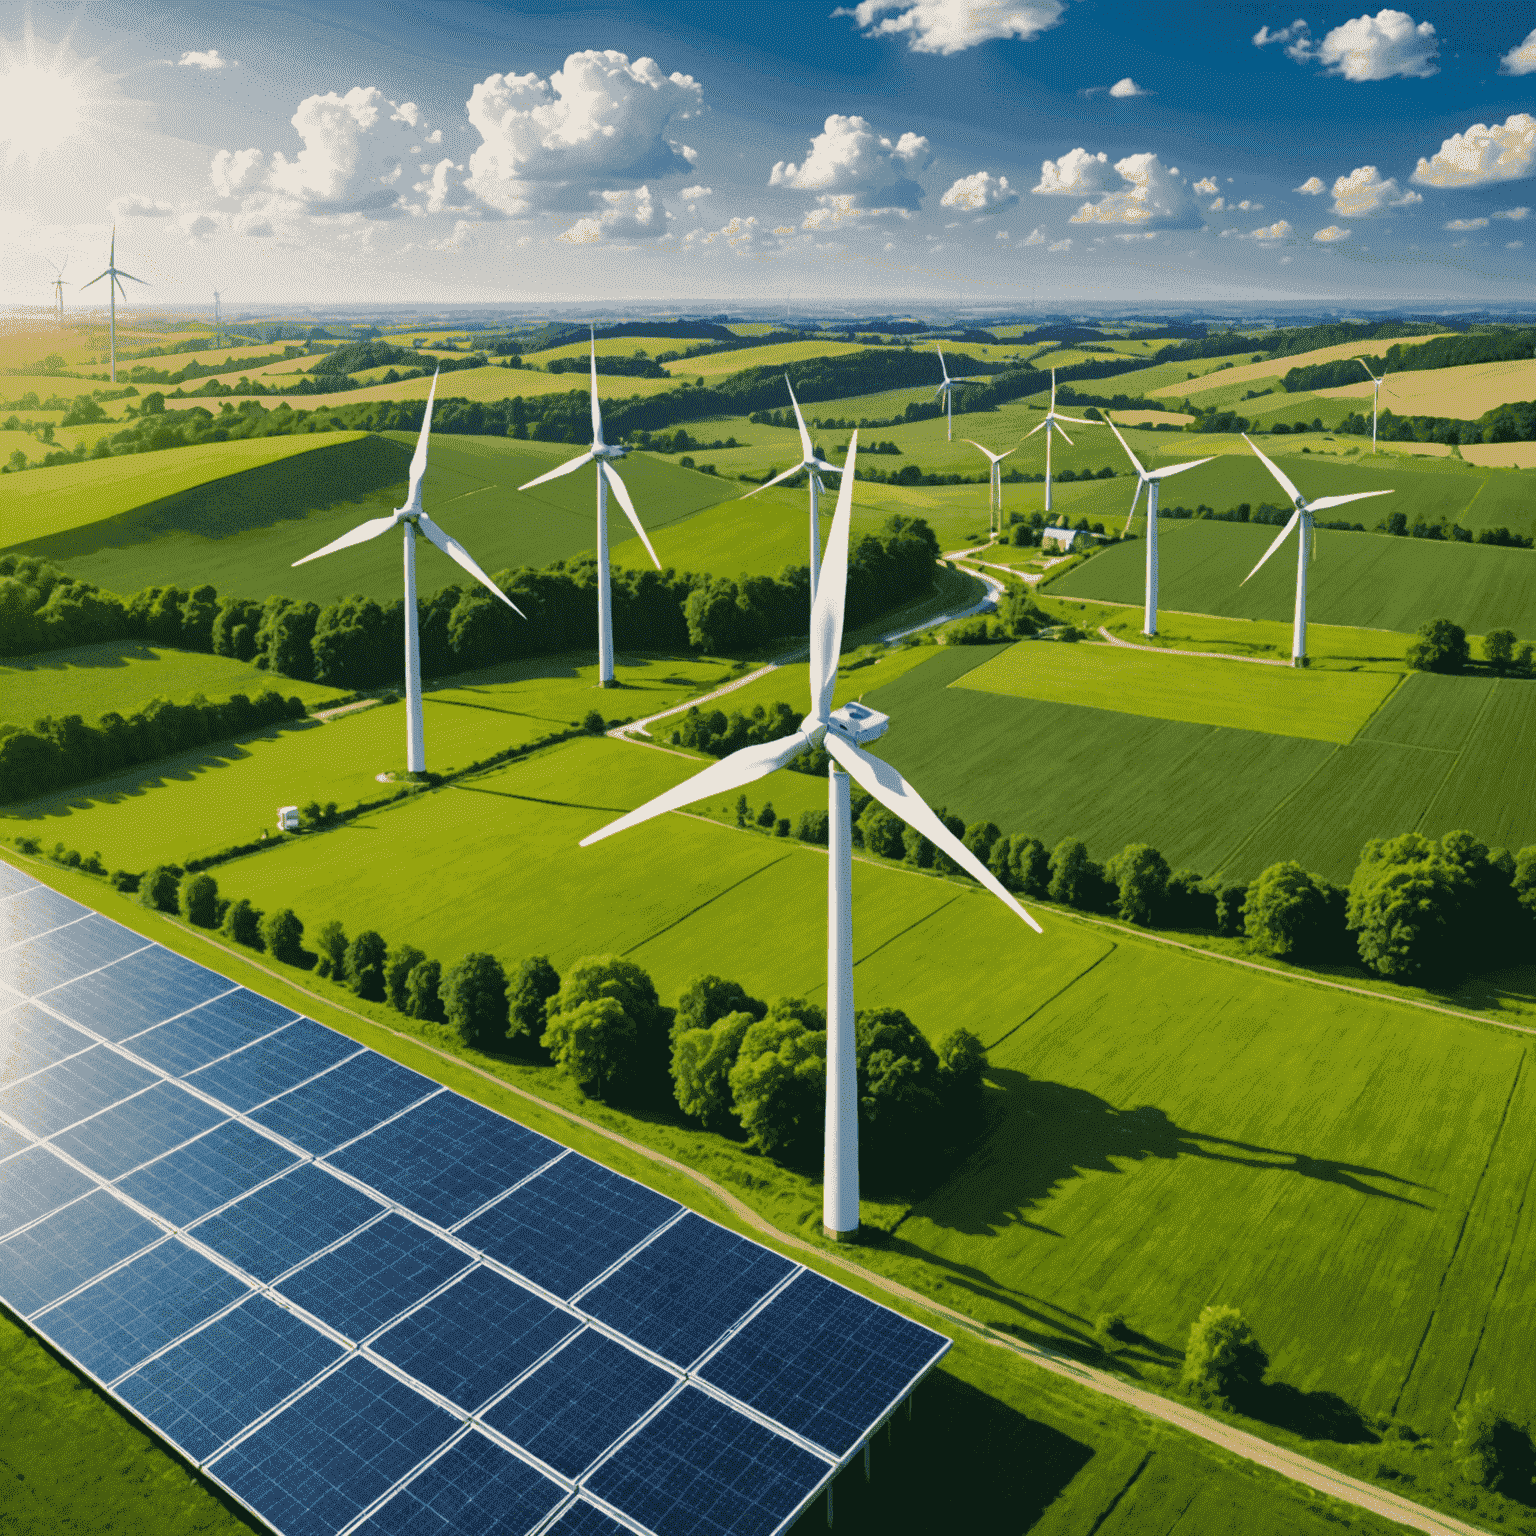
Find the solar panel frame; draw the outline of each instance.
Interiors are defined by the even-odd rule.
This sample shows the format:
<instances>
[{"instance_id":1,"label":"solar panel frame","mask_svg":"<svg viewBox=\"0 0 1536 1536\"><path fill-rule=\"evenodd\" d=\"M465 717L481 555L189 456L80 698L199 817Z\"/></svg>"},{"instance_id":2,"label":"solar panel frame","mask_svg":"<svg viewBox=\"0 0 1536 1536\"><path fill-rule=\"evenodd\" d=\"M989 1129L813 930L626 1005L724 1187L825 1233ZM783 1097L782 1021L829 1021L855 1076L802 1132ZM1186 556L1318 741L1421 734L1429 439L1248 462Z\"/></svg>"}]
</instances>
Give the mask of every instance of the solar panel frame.
<instances>
[{"instance_id":1,"label":"solar panel frame","mask_svg":"<svg viewBox=\"0 0 1536 1536\"><path fill-rule=\"evenodd\" d=\"M227 1113L181 1088L179 1084L161 1079L142 1090L53 1135L51 1144L104 1180L113 1181L193 1140L227 1120Z\"/></svg>"},{"instance_id":2,"label":"solar panel frame","mask_svg":"<svg viewBox=\"0 0 1536 1536\"><path fill-rule=\"evenodd\" d=\"M298 1019L293 1010L270 1003L245 988L237 988L120 1042L120 1047L169 1077L184 1077L265 1038Z\"/></svg>"},{"instance_id":3,"label":"solar panel frame","mask_svg":"<svg viewBox=\"0 0 1536 1536\"><path fill-rule=\"evenodd\" d=\"M188 1086L227 1105L234 1112L244 1114L306 1083L368 1049L355 1041L307 1018L299 1017L284 1026L200 1067L183 1079Z\"/></svg>"},{"instance_id":4,"label":"solar panel frame","mask_svg":"<svg viewBox=\"0 0 1536 1536\"><path fill-rule=\"evenodd\" d=\"M126 1057L109 1045L99 1044L33 1074L0 1092L0 1114L38 1138L48 1138L153 1085L160 1075Z\"/></svg>"},{"instance_id":5,"label":"solar panel frame","mask_svg":"<svg viewBox=\"0 0 1536 1536\"><path fill-rule=\"evenodd\" d=\"M280 1136L309 1155L320 1157L337 1151L431 1097L446 1091L442 1085L373 1052L355 1055L252 1111L247 1118ZM372 1120L370 1105L386 1083L399 1090L389 1110ZM317 1106L324 1106L329 1130L311 1129ZM372 1083L360 1080L365 1073L374 1075ZM407 1090L416 1090L418 1084L426 1086L407 1097Z\"/></svg>"},{"instance_id":6,"label":"solar panel frame","mask_svg":"<svg viewBox=\"0 0 1536 1536\"><path fill-rule=\"evenodd\" d=\"M145 948L56 987L39 996L46 1006L99 1037L115 1043L174 1018L237 988L235 982L157 945L147 944Z\"/></svg>"}]
</instances>

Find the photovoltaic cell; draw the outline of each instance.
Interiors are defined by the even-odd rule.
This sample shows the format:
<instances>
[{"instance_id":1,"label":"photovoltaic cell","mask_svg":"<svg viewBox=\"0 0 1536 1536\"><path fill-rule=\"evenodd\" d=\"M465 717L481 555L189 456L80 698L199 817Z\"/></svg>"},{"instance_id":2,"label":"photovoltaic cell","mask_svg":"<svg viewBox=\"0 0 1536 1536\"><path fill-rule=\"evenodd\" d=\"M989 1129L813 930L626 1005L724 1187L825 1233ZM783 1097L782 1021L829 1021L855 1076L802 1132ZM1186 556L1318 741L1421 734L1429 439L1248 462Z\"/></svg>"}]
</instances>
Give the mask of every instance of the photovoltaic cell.
<instances>
[{"instance_id":1,"label":"photovoltaic cell","mask_svg":"<svg viewBox=\"0 0 1536 1536\"><path fill-rule=\"evenodd\" d=\"M338 1248L281 1281L281 1294L354 1342L360 1342L473 1262L469 1255L407 1219L392 1213Z\"/></svg>"},{"instance_id":2,"label":"photovoltaic cell","mask_svg":"<svg viewBox=\"0 0 1536 1536\"><path fill-rule=\"evenodd\" d=\"M94 970L143 947L146 941L140 936L96 914L57 932L28 941L0 954L0 981L23 996L35 996Z\"/></svg>"},{"instance_id":3,"label":"photovoltaic cell","mask_svg":"<svg viewBox=\"0 0 1536 1536\"><path fill-rule=\"evenodd\" d=\"M562 1152L561 1146L457 1095L442 1093L328 1159L333 1165L443 1227L450 1227L490 1199Z\"/></svg>"},{"instance_id":4,"label":"photovoltaic cell","mask_svg":"<svg viewBox=\"0 0 1536 1536\"><path fill-rule=\"evenodd\" d=\"M157 945L119 960L102 970L50 991L45 998L49 1006L108 1040L118 1042L231 990L229 980Z\"/></svg>"},{"instance_id":5,"label":"photovoltaic cell","mask_svg":"<svg viewBox=\"0 0 1536 1536\"><path fill-rule=\"evenodd\" d=\"M358 1043L309 1019L300 1018L288 1026L190 1074L186 1081L192 1086L242 1112L279 1095L359 1051Z\"/></svg>"},{"instance_id":6,"label":"photovoltaic cell","mask_svg":"<svg viewBox=\"0 0 1536 1536\"><path fill-rule=\"evenodd\" d=\"M582 1309L661 1356L685 1369L795 1267L790 1261L689 1212L582 1298Z\"/></svg>"},{"instance_id":7,"label":"photovoltaic cell","mask_svg":"<svg viewBox=\"0 0 1536 1536\"><path fill-rule=\"evenodd\" d=\"M86 916L89 909L44 886L34 884L22 892L0 902L0 948L8 947Z\"/></svg>"},{"instance_id":8,"label":"photovoltaic cell","mask_svg":"<svg viewBox=\"0 0 1536 1536\"><path fill-rule=\"evenodd\" d=\"M191 1143L122 1178L119 1188L176 1226L185 1226L299 1161L293 1153L238 1122L227 1122Z\"/></svg>"},{"instance_id":9,"label":"photovoltaic cell","mask_svg":"<svg viewBox=\"0 0 1536 1536\"><path fill-rule=\"evenodd\" d=\"M269 1033L297 1017L292 1010L270 1002L242 988L126 1041L124 1047L171 1076L183 1076Z\"/></svg>"},{"instance_id":10,"label":"photovoltaic cell","mask_svg":"<svg viewBox=\"0 0 1536 1536\"><path fill-rule=\"evenodd\" d=\"M32 1145L31 1139L18 1129L0 1122L0 1161L21 1150Z\"/></svg>"},{"instance_id":11,"label":"photovoltaic cell","mask_svg":"<svg viewBox=\"0 0 1536 1536\"><path fill-rule=\"evenodd\" d=\"M589 1327L548 1360L483 1415L487 1423L562 1474L574 1479L674 1387L676 1378Z\"/></svg>"},{"instance_id":12,"label":"photovoltaic cell","mask_svg":"<svg viewBox=\"0 0 1536 1536\"><path fill-rule=\"evenodd\" d=\"M0 861L0 899L24 890L37 889L39 884L12 866Z\"/></svg>"},{"instance_id":13,"label":"photovoltaic cell","mask_svg":"<svg viewBox=\"0 0 1536 1536\"><path fill-rule=\"evenodd\" d=\"M69 1202L94 1187L90 1179L45 1148L37 1147L0 1162L0 1236L6 1235Z\"/></svg>"},{"instance_id":14,"label":"photovoltaic cell","mask_svg":"<svg viewBox=\"0 0 1536 1536\"><path fill-rule=\"evenodd\" d=\"M268 1281L346 1235L382 1212L380 1205L314 1164L304 1164L285 1176L258 1189L193 1229L194 1237L261 1281Z\"/></svg>"},{"instance_id":15,"label":"photovoltaic cell","mask_svg":"<svg viewBox=\"0 0 1536 1536\"><path fill-rule=\"evenodd\" d=\"M634 1245L680 1209L675 1202L573 1153L459 1230L460 1238L556 1295L568 1298L610 1266Z\"/></svg>"},{"instance_id":16,"label":"photovoltaic cell","mask_svg":"<svg viewBox=\"0 0 1536 1536\"><path fill-rule=\"evenodd\" d=\"M566 1496L560 1486L480 1434L472 1431L389 1500L360 1528L370 1536L456 1536L473 1531L478 1536L525 1536Z\"/></svg>"},{"instance_id":17,"label":"photovoltaic cell","mask_svg":"<svg viewBox=\"0 0 1536 1536\"><path fill-rule=\"evenodd\" d=\"M582 1323L516 1283L482 1266L375 1339L369 1348L464 1410L472 1413Z\"/></svg>"},{"instance_id":18,"label":"photovoltaic cell","mask_svg":"<svg viewBox=\"0 0 1536 1536\"><path fill-rule=\"evenodd\" d=\"M228 1118L222 1111L204 1103L175 1084L161 1081L141 1094L115 1105L53 1138L56 1147L110 1181L206 1131Z\"/></svg>"},{"instance_id":19,"label":"photovoltaic cell","mask_svg":"<svg viewBox=\"0 0 1536 1536\"><path fill-rule=\"evenodd\" d=\"M54 1215L0 1244L0 1297L24 1317L51 1303L163 1236L163 1230L102 1189L57 1211Z\"/></svg>"},{"instance_id":20,"label":"photovoltaic cell","mask_svg":"<svg viewBox=\"0 0 1536 1536\"><path fill-rule=\"evenodd\" d=\"M255 1296L132 1374L117 1387L117 1393L197 1462L204 1461L241 1431L335 1362L345 1350L262 1295Z\"/></svg>"},{"instance_id":21,"label":"photovoltaic cell","mask_svg":"<svg viewBox=\"0 0 1536 1536\"><path fill-rule=\"evenodd\" d=\"M631 1515L661 1536L747 1536L772 1531L790 1515L830 1471L828 1464L693 1387L687 1387L585 1482L596 1496Z\"/></svg>"},{"instance_id":22,"label":"photovoltaic cell","mask_svg":"<svg viewBox=\"0 0 1536 1536\"><path fill-rule=\"evenodd\" d=\"M576 1500L549 1529L548 1536L633 1536L628 1528L621 1525L599 1509L583 1500Z\"/></svg>"},{"instance_id":23,"label":"photovoltaic cell","mask_svg":"<svg viewBox=\"0 0 1536 1536\"><path fill-rule=\"evenodd\" d=\"M254 1111L252 1117L312 1154L323 1154L358 1136L439 1087L429 1079L371 1051L343 1063L331 1071Z\"/></svg>"},{"instance_id":24,"label":"photovoltaic cell","mask_svg":"<svg viewBox=\"0 0 1536 1536\"><path fill-rule=\"evenodd\" d=\"M159 1349L213 1315L248 1289L236 1278L173 1237L33 1320L35 1326L101 1380L109 1383Z\"/></svg>"},{"instance_id":25,"label":"photovoltaic cell","mask_svg":"<svg viewBox=\"0 0 1536 1536\"><path fill-rule=\"evenodd\" d=\"M0 1014L0 1088L7 1087L21 1078L90 1047L93 1043L88 1036L53 1017L32 1003L22 1003Z\"/></svg>"},{"instance_id":26,"label":"photovoltaic cell","mask_svg":"<svg viewBox=\"0 0 1536 1536\"><path fill-rule=\"evenodd\" d=\"M214 1475L286 1536L332 1536L449 1438L459 1424L447 1413L361 1356L355 1356L246 1439L218 1458L210 1468Z\"/></svg>"},{"instance_id":27,"label":"photovoltaic cell","mask_svg":"<svg viewBox=\"0 0 1536 1536\"><path fill-rule=\"evenodd\" d=\"M853 1448L881 1414L948 1342L940 1335L815 1274L804 1270L697 1372L704 1379L840 1457Z\"/></svg>"},{"instance_id":28,"label":"photovoltaic cell","mask_svg":"<svg viewBox=\"0 0 1536 1536\"><path fill-rule=\"evenodd\" d=\"M158 1080L156 1075L101 1045L37 1073L0 1094L0 1110L38 1136L49 1136L135 1093Z\"/></svg>"}]
</instances>

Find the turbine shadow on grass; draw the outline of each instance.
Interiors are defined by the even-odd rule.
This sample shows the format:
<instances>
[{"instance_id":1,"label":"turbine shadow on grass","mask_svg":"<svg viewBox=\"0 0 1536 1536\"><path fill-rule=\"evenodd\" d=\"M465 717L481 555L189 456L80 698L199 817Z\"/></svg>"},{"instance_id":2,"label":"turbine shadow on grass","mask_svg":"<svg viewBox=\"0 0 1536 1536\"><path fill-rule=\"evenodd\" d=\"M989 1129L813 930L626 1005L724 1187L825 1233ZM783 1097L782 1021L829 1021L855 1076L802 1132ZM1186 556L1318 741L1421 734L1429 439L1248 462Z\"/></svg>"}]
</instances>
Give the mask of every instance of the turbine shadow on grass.
<instances>
[{"instance_id":1,"label":"turbine shadow on grass","mask_svg":"<svg viewBox=\"0 0 1536 1536\"><path fill-rule=\"evenodd\" d=\"M629 808L598 805L522 795L506 791L493 790L480 785L459 782L447 787L462 791L488 795L536 804L601 812L609 814L622 814Z\"/></svg>"}]
</instances>

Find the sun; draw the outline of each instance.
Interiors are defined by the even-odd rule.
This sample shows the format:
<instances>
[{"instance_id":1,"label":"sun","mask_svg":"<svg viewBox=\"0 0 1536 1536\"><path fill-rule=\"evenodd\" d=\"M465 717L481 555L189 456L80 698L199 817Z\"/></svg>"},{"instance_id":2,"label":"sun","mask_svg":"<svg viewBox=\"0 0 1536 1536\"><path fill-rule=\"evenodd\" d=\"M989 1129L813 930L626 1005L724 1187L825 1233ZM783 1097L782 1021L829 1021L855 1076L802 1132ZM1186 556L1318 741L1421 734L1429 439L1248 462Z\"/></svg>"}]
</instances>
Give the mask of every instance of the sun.
<instances>
[{"instance_id":1,"label":"sun","mask_svg":"<svg viewBox=\"0 0 1536 1536\"><path fill-rule=\"evenodd\" d=\"M82 94L75 82L59 70L28 61L13 63L0 78L0 142L5 143L7 163L22 157L33 160L65 144L80 128L84 105Z\"/></svg>"}]
</instances>

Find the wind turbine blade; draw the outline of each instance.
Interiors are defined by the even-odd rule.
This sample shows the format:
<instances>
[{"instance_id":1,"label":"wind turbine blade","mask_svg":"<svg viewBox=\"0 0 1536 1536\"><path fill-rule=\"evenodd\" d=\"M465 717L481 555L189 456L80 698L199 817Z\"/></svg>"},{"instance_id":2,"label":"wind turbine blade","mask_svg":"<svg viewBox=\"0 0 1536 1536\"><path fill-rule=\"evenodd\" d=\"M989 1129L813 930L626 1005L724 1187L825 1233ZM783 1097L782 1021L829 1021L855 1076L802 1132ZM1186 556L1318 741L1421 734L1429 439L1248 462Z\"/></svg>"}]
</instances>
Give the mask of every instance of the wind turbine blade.
<instances>
[{"instance_id":1,"label":"wind turbine blade","mask_svg":"<svg viewBox=\"0 0 1536 1536\"><path fill-rule=\"evenodd\" d=\"M1051 417L1050 422L1056 432L1064 438L1069 444L1074 446L1070 437L1059 424L1061 418Z\"/></svg>"},{"instance_id":2,"label":"wind turbine blade","mask_svg":"<svg viewBox=\"0 0 1536 1536\"><path fill-rule=\"evenodd\" d=\"M742 787L763 777L781 767L810 746L810 737L805 731L797 731L794 735L772 742L749 746L731 754L581 840L580 846L586 847L662 814L696 802L706 797Z\"/></svg>"},{"instance_id":3,"label":"wind turbine blade","mask_svg":"<svg viewBox=\"0 0 1536 1536\"><path fill-rule=\"evenodd\" d=\"M546 482L573 472L594 460L594 453L588 452L520 486L518 490L526 490Z\"/></svg>"},{"instance_id":4,"label":"wind turbine blade","mask_svg":"<svg viewBox=\"0 0 1536 1536\"><path fill-rule=\"evenodd\" d=\"M603 446L602 427L598 393L595 353L595 328L594 328L591 341L591 414L594 446Z\"/></svg>"},{"instance_id":5,"label":"wind turbine blade","mask_svg":"<svg viewBox=\"0 0 1536 1536\"><path fill-rule=\"evenodd\" d=\"M326 546L291 564L297 566L352 546L367 542L387 532L398 524L394 514L386 517L366 521Z\"/></svg>"},{"instance_id":6,"label":"wind turbine blade","mask_svg":"<svg viewBox=\"0 0 1536 1536\"><path fill-rule=\"evenodd\" d=\"M934 398L942 398L949 387L949 382L946 378L945 382L941 383L936 389Z\"/></svg>"},{"instance_id":7,"label":"wind turbine blade","mask_svg":"<svg viewBox=\"0 0 1536 1536\"><path fill-rule=\"evenodd\" d=\"M761 491L798 475L804 471L805 465L797 464L755 487L738 499L747 499Z\"/></svg>"},{"instance_id":8,"label":"wind turbine blade","mask_svg":"<svg viewBox=\"0 0 1536 1536\"><path fill-rule=\"evenodd\" d=\"M417 521L417 526L425 537L434 545L480 582L483 586L515 612L526 619L526 615L507 597L458 542L450 536L426 514L422 512Z\"/></svg>"},{"instance_id":9,"label":"wind turbine blade","mask_svg":"<svg viewBox=\"0 0 1536 1536\"><path fill-rule=\"evenodd\" d=\"M1321 498L1308 504L1307 511L1311 513L1367 498L1394 493L1389 489Z\"/></svg>"},{"instance_id":10,"label":"wind turbine blade","mask_svg":"<svg viewBox=\"0 0 1536 1536\"><path fill-rule=\"evenodd\" d=\"M909 783L890 765L866 752L833 730L828 730L824 742L826 749L869 794L925 837L1005 904L1037 932L1042 932L1039 925L974 854L949 830Z\"/></svg>"},{"instance_id":11,"label":"wind turbine blade","mask_svg":"<svg viewBox=\"0 0 1536 1536\"><path fill-rule=\"evenodd\" d=\"M1276 537L1263 556L1239 585L1245 584L1267 561L1277 550L1297 525L1301 516L1301 512L1299 508L1284 527L1280 534Z\"/></svg>"},{"instance_id":12,"label":"wind turbine blade","mask_svg":"<svg viewBox=\"0 0 1536 1536\"><path fill-rule=\"evenodd\" d=\"M807 465L816 459L814 447L787 373L785 374L786 383L795 413L802 446L802 462Z\"/></svg>"},{"instance_id":13,"label":"wind turbine blade","mask_svg":"<svg viewBox=\"0 0 1536 1536\"><path fill-rule=\"evenodd\" d=\"M1123 531L1123 536L1129 533L1134 517L1137 504L1146 481L1139 475L1133 493L1133 499L1125 527Z\"/></svg>"},{"instance_id":14,"label":"wind turbine blade","mask_svg":"<svg viewBox=\"0 0 1536 1536\"><path fill-rule=\"evenodd\" d=\"M1293 505L1301 504L1306 500L1280 468L1252 443L1245 432L1243 436L1245 441L1266 466L1276 480L1286 492Z\"/></svg>"},{"instance_id":15,"label":"wind turbine blade","mask_svg":"<svg viewBox=\"0 0 1536 1536\"><path fill-rule=\"evenodd\" d=\"M1106 421L1138 473L1138 477L1145 476L1145 470L1131 449L1118 428L1106 415ZM1138 483L1138 494L1140 487L1140 477Z\"/></svg>"},{"instance_id":16,"label":"wind turbine blade","mask_svg":"<svg viewBox=\"0 0 1536 1536\"><path fill-rule=\"evenodd\" d=\"M995 462L1000 462L1011 454L1016 451L1017 445L1016 448L1008 450L1001 454L995 455Z\"/></svg>"},{"instance_id":17,"label":"wind turbine blade","mask_svg":"<svg viewBox=\"0 0 1536 1536\"><path fill-rule=\"evenodd\" d=\"M979 443L969 439L962 439L968 444L975 447L985 455L991 463L998 463L1005 455L995 454Z\"/></svg>"},{"instance_id":18,"label":"wind turbine blade","mask_svg":"<svg viewBox=\"0 0 1536 1536\"><path fill-rule=\"evenodd\" d=\"M1085 419L1075 418L1068 416L1058 414L1055 420L1062 421L1067 421L1075 424L1088 426L1101 424L1101 423Z\"/></svg>"},{"instance_id":19,"label":"wind turbine blade","mask_svg":"<svg viewBox=\"0 0 1536 1536\"><path fill-rule=\"evenodd\" d=\"M103 278L112 274L110 268L105 271L82 286L82 288L88 287L99 281Z\"/></svg>"},{"instance_id":20,"label":"wind turbine blade","mask_svg":"<svg viewBox=\"0 0 1536 1536\"><path fill-rule=\"evenodd\" d=\"M1378 383L1380 382L1372 372L1362 357L1356 356L1350 359L1359 362L1369 378L1374 382ZM1385 378L1385 374L1381 377Z\"/></svg>"},{"instance_id":21,"label":"wind turbine blade","mask_svg":"<svg viewBox=\"0 0 1536 1536\"><path fill-rule=\"evenodd\" d=\"M1180 473L1211 461L1216 456L1208 456L1199 460L1192 461L1147 472L1147 478L1153 480L1160 480Z\"/></svg>"},{"instance_id":22,"label":"wind turbine blade","mask_svg":"<svg viewBox=\"0 0 1536 1536\"><path fill-rule=\"evenodd\" d=\"M607 481L658 570L662 567L646 532L638 517L627 490L617 473L607 461L599 461L600 472Z\"/></svg>"},{"instance_id":23,"label":"wind turbine blade","mask_svg":"<svg viewBox=\"0 0 1536 1536\"><path fill-rule=\"evenodd\" d=\"M146 286L150 286L146 281L138 278L122 269L116 269L118 277L127 277L134 281Z\"/></svg>"},{"instance_id":24,"label":"wind turbine blade","mask_svg":"<svg viewBox=\"0 0 1536 1536\"><path fill-rule=\"evenodd\" d=\"M819 459L809 461L812 468L821 473L843 474L842 468Z\"/></svg>"},{"instance_id":25,"label":"wind turbine blade","mask_svg":"<svg viewBox=\"0 0 1536 1536\"><path fill-rule=\"evenodd\" d=\"M940 361L945 383L947 384L951 382L950 377L947 372L947 365L944 359L941 345L936 342L936 349Z\"/></svg>"},{"instance_id":26,"label":"wind turbine blade","mask_svg":"<svg viewBox=\"0 0 1536 1536\"><path fill-rule=\"evenodd\" d=\"M813 717L824 721L829 714L835 685L843 628L852 494L855 482L857 430L852 435L832 526L824 553L810 623L810 682Z\"/></svg>"},{"instance_id":27,"label":"wind turbine blade","mask_svg":"<svg viewBox=\"0 0 1536 1536\"><path fill-rule=\"evenodd\" d=\"M428 447L436 390L440 369L434 374L415 451L410 465L407 506L419 507L422 483L428 462Z\"/></svg>"},{"instance_id":28,"label":"wind turbine blade","mask_svg":"<svg viewBox=\"0 0 1536 1536\"><path fill-rule=\"evenodd\" d=\"M1047 417L1028 433L1025 435L1025 439L1050 426L1050 418Z\"/></svg>"}]
</instances>

